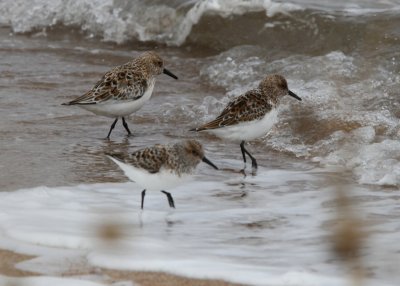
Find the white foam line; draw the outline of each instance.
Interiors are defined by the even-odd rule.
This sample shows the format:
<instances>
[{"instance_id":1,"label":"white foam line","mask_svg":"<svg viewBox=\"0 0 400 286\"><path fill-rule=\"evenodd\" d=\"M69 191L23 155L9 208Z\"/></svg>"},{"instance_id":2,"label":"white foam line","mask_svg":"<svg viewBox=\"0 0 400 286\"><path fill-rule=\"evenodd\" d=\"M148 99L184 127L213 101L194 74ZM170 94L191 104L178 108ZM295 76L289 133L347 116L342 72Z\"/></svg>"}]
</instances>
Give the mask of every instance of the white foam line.
<instances>
[{"instance_id":1,"label":"white foam line","mask_svg":"<svg viewBox=\"0 0 400 286\"><path fill-rule=\"evenodd\" d=\"M9 277L2 275L0 275L0 285L9 286L15 285L16 286L56 286L54 285L61 286L105 286L106 284L92 282L90 281L86 281L82 279L76 279L61 277L42 276L36 277L25 277L21 278Z\"/></svg>"}]
</instances>

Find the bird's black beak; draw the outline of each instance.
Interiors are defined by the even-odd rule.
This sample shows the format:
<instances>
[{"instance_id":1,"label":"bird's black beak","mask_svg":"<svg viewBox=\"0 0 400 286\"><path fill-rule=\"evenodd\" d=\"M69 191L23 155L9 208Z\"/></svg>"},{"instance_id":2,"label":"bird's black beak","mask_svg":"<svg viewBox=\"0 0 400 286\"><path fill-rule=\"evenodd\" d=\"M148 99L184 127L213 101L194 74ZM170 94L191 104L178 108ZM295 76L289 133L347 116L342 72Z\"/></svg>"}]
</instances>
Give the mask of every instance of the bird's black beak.
<instances>
[{"instance_id":1,"label":"bird's black beak","mask_svg":"<svg viewBox=\"0 0 400 286\"><path fill-rule=\"evenodd\" d=\"M171 72L165 68L163 69L163 73L170 76L175 79L178 79L178 77Z\"/></svg>"},{"instance_id":2,"label":"bird's black beak","mask_svg":"<svg viewBox=\"0 0 400 286\"><path fill-rule=\"evenodd\" d=\"M288 93L289 95L300 101L303 100L301 98L291 91L289 89Z\"/></svg>"},{"instance_id":3,"label":"bird's black beak","mask_svg":"<svg viewBox=\"0 0 400 286\"><path fill-rule=\"evenodd\" d=\"M205 157L203 157L202 160L204 162L211 166L215 169L218 170L218 167L215 165L209 160Z\"/></svg>"}]
</instances>

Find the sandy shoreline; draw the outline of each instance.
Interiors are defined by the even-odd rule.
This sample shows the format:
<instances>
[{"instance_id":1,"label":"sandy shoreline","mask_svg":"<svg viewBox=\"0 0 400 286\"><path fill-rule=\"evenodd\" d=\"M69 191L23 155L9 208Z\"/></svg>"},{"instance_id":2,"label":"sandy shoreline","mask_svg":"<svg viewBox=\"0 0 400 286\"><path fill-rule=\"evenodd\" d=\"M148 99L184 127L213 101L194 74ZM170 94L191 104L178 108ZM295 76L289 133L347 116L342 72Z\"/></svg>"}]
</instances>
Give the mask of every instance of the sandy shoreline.
<instances>
[{"instance_id":1,"label":"sandy shoreline","mask_svg":"<svg viewBox=\"0 0 400 286\"><path fill-rule=\"evenodd\" d=\"M97 269L95 272L104 276L105 278L104 284L113 283L120 281L132 281L135 285L138 284L144 286L189 286L187 285L196 286L237 286L241 285L220 280L204 279L196 279L179 276L166 273L156 272L126 271L122 271L107 269ZM5 276L18 278L23 277L39 276L41 274L20 270L15 267L17 263L34 258L33 256L15 253L15 252L0 249L0 274ZM78 275L82 275L93 274L93 269L89 268L84 269L78 273L70 272L61 274L62 277L72 277Z\"/></svg>"},{"instance_id":2,"label":"sandy shoreline","mask_svg":"<svg viewBox=\"0 0 400 286\"><path fill-rule=\"evenodd\" d=\"M31 272L20 270L15 267L16 264L23 261L34 258L34 256L25 255L16 253L11 251L5 250L0 249L0 274L7 276L16 277L20 277L37 276L38 274Z\"/></svg>"}]
</instances>

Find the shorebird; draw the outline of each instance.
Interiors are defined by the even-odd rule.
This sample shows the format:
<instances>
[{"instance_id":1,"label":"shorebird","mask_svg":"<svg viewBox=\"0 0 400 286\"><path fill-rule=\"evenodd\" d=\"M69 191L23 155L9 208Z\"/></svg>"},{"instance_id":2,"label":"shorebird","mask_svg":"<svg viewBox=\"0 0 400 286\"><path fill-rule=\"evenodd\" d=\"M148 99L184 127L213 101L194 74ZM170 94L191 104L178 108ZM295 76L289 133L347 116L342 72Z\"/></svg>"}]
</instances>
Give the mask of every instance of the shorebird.
<instances>
[{"instance_id":1,"label":"shorebird","mask_svg":"<svg viewBox=\"0 0 400 286\"><path fill-rule=\"evenodd\" d=\"M130 180L135 182L145 189L141 192L141 208L143 210L145 193L147 189L155 190L159 190L167 196L170 208L175 208L175 204L171 193L164 190L176 186L183 182L189 180L197 165L202 161L216 169L219 169L213 163L206 158L201 144L195 140L187 140L185 141L168 145L161 145L159 144L136 151L128 156L124 156L120 154L108 154L108 157L122 169L124 173Z\"/></svg>"},{"instance_id":2,"label":"shorebird","mask_svg":"<svg viewBox=\"0 0 400 286\"><path fill-rule=\"evenodd\" d=\"M127 123L125 117L140 109L150 98L155 84L155 77L163 73L168 75L175 79L179 79L175 75L165 68L163 59L157 53L150 51L142 54L138 57L122 65L115 67L108 72L96 83L92 89L81 96L73 100L61 105L76 105L94 113L94 114L108 117L115 118L113 122L106 138L108 139L119 118L122 118L123 125L129 135L132 135Z\"/></svg>"},{"instance_id":3,"label":"shorebird","mask_svg":"<svg viewBox=\"0 0 400 286\"><path fill-rule=\"evenodd\" d=\"M231 100L219 116L213 120L189 131L207 131L223 139L240 142L240 146L244 162L246 165L246 155L248 155L252 162L252 169L257 170L257 161L245 147L245 141L252 140L264 136L272 127L276 121L278 112L277 109L281 98L286 95L290 95L301 102L301 98L288 89L287 81L283 76L275 74L266 76L260 83L258 87L247 92Z\"/></svg>"}]
</instances>

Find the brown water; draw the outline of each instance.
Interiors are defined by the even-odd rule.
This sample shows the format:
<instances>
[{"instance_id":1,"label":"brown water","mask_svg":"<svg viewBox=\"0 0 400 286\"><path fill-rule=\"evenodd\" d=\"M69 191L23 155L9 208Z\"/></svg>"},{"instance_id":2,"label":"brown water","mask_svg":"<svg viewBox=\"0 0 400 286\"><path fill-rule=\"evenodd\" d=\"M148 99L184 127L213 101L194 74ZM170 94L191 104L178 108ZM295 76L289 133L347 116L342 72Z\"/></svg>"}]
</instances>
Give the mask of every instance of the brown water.
<instances>
[{"instance_id":1,"label":"brown water","mask_svg":"<svg viewBox=\"0 0 400 286\"><path fill-rule=\"evenodd\" d=\"M398 187L400 180L399 137L399 53L400 33L396 2L354 2L316 3L312 1L294 1L295 6L264 7L257 2L246 5L240 2L224 3L217 8L204 1L172 1L166 6L158 1L134 4L125 1L97 6L78 0L74 5L42 1L36 2L35 10L25 9L14 1L6 1L0 4L2 14L0 34L0 93L1 123L0 186L3 191L39 185L50 186L91 182L121 180L120 176L101 155L107 150L119 148L133 150L150 144L167 142L192 135L187 130L214 117L231 98L255 86L266 73L281 73L287 77L290 88L303 98L301 104L285 98L278 123L271 133L251 147L266 164L300 164L309 169L315 163L322 166L335 165L350 171L358 183ZM75 107L67 107L60 104L86 92L111 67L124 63L145 50L157 50L165 60L168 68L179 76L178 82L164 75L159 76L151 101L128 119L135 136L128 139L119 121L110 141L103 140L112 122ZM240 158L238 147L233 144L202 136L204 142L217 158Z\"/></svg>"},{"instance_id":2,"label":"brown water","mask_svg":"<svg viewBox=\"0 0 400 286\"><path fill-rule=\"evenodd\" d=\"M178 49L163 48L158 51L165 58L168 68L179 76L180 80L176 81L166 76L159 76L151 102L127 120L135 136L127 137L120 121L114 130L110 140L104 139L113 120L96 116L80 108L62 106L60 104L86 92L109 68L124 63L136 55L141 51L131 51L130 47L99 43L98 41L84 41L80 37L64 39L37 37L30 35L9 35L8 29L2 28L0 36L3 40L1 50L1 91L0 106L3 119L0 123L1 141L1 161L0 184L1 190L12 190L41 185L51 186L70 185L81 183L108 182L119 181L124 178L104 156L107 151L130 151L148 145L166 142L195 135L186 130L195 125L182 114L177 114L164 119L162 114L170 112L164 103L173 104L177 109L181 105L196 105L200 97L209 96L221 97L222 90L204 85L197 75L199 71L196 58L188 58L188 54ZM236 157L240 159L238 146L227 144L228 148L219 154L210 154L210 157ZM226 145L214 138L213 149Z\"/></svg>"}]
</instances>

